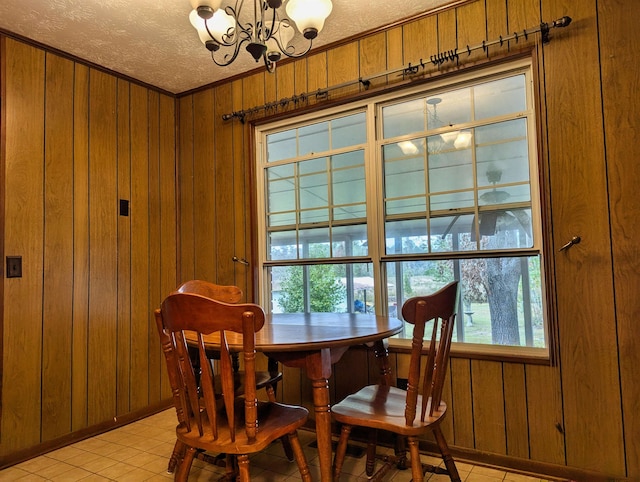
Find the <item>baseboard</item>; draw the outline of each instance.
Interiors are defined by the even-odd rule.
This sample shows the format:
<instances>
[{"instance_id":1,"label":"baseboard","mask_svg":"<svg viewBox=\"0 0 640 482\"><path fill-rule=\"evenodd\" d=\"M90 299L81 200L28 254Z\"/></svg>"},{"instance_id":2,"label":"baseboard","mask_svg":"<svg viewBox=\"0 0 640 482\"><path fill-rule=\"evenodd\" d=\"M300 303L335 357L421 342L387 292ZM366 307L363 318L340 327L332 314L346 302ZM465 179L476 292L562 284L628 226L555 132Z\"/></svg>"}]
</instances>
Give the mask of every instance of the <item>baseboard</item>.
<instances>
[{"instance_id":1,"label":"baseboard","mask_svg":"<svg viewBox=\"0 0 640 482\"><path fill-rule=\"evenodd\" d=\"M128 424L167 409L173 405L173 399L166 399L152 404L142 409L133 411L110 420L97 424L39 444L25 449L10 453L0 457L0 469L2 469L66 446Z\"/></svg>"}]
</instances>

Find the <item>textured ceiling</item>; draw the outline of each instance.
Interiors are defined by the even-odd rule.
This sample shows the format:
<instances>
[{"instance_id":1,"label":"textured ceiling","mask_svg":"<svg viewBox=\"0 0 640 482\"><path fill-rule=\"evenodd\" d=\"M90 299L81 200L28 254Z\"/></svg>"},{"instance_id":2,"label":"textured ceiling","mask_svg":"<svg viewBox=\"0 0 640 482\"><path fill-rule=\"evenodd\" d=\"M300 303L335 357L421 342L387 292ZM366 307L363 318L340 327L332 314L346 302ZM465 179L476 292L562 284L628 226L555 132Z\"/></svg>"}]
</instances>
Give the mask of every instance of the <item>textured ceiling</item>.
<instances>
[{"instance_id":1,"label":"textured ceiling","mask_svg":"<svg viewBox=\"0 0 640 482\"><path fill-rule=\"evenodd\" d=\"M244 49L232 66L218 67L212 62L209 53L200 41L188 18L191 8L189 0L0 0L0 28L65 52L79 58L173 93L180 93L259 67ZM333 0L333 10L314 45L316 47L380 27L451 2L451 0Z\"/></svg>"}]
</instances>

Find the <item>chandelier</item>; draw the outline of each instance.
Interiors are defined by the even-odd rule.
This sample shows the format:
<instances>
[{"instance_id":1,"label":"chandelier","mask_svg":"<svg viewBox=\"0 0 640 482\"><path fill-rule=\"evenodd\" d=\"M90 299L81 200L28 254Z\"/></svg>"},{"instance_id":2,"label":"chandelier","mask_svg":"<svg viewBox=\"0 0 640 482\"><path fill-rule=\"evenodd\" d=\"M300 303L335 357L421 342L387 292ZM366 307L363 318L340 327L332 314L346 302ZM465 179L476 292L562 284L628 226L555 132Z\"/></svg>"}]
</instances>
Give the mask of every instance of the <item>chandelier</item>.
<instances>
[{"instance_id":1,"label":"chandelier","mask_svg":"<svg viewBox=\"0 0 640 482\"><path fill-rule=\"evenodd\" d=\"M443 100L438 97L431 97L426 100L427 127L431 131L436 131L432 134L425 138L401 141L396 144L405 156L414 156L426 150L429 155L439 154L448 151L468 148L471 144L472 140L472 134L470 130L466 129L465 130L455 129L454 124L445 121L438 116L437 107Z\"/></svg>"},{"instance_id":2,"label":"chandelier","mask_svg":"<svg viewBox=\"0 0 640 482\"><path fill-rule=\"evenodd\" d=\"M198 33L200 39L210 52L214 63L220 66L227 66L236 60L242 45L246 44L246 49L258 63L262 57L268 71L273 72L277 61L284 55L288 57L301 57L311 49L312 43L323 27L325 21L332 9L332 0L288 0L285 7L286 15L280 9L284 0L252 0L244 10L245 0L236 0L235 7L221 5L223 0L191 0L192 10L189 17L191 23ZM292 42L298 33L296 41L296 46ZM304 44L302 48L297 48L300 43Z\"/></svg>"}]
</instances>

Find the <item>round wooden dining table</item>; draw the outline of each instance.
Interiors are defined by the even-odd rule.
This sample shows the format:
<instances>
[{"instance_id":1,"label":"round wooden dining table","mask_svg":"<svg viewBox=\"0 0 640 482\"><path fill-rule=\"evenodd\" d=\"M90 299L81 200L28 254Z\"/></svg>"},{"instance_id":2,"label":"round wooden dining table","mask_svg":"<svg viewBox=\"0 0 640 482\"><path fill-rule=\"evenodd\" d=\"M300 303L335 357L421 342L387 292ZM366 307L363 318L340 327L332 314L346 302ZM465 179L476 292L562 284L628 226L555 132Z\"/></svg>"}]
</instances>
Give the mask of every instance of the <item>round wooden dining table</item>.
<instances>
[{"instance_id":1,"label":"round wooden dining table","mask_svg":"<svg viewBox=\"0 0 640 482\"><path fill-rule=\"evenodd\" d=\"M264 327L256 334L256 350L262 352L286 366L301 368L310 380L312 385L315 423L321 478L323 482L332 481L332 471L331 416L329 382L333 364L339 360L349 347L363 344L373 346L379 365L382 383L390 383L391 372L388 361L387 338L401 332L404 323L396 318L358 313L288 313L284 314L267 314ZM241 335L227 332L229 347L241 349L242 343ZM219 338L214 335L204 336L205 345L214 350L219 346Z\"/></svg>"}]
</instances>

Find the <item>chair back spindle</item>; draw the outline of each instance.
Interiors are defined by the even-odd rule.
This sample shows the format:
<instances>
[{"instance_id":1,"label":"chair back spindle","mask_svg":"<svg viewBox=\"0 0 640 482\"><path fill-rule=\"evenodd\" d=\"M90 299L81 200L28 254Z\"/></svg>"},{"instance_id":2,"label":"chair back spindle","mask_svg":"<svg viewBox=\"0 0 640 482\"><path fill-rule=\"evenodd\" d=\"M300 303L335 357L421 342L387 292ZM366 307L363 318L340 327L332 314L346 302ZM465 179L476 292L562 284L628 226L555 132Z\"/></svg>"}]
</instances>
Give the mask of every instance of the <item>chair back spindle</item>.
<instances>
[{"instance_id":1,"label":"chair back spindle","mask_svg":"<svg viewBox=\"0 0 640 482\"><path fill-rule=\"evenodd\" d=\"M432 295L415 297L408 300L403 304L402 311L403 318L408 322L414 324L410 362L409 367L405 413L405 419L408 426L413 425L417 412L417 406L418 395L421 395L420 421L424 422L426 416L431 417L435 411L438 411L441 403L442 390L446 374L458 298L458 283L454 281ZM433 325L427 351L427 359L422 379L420 375L423 356L423 345L425 337L425 325L433 319ZM419 386L421 381L423 390L419 391Z\"/></svg>"}]
</instances>

